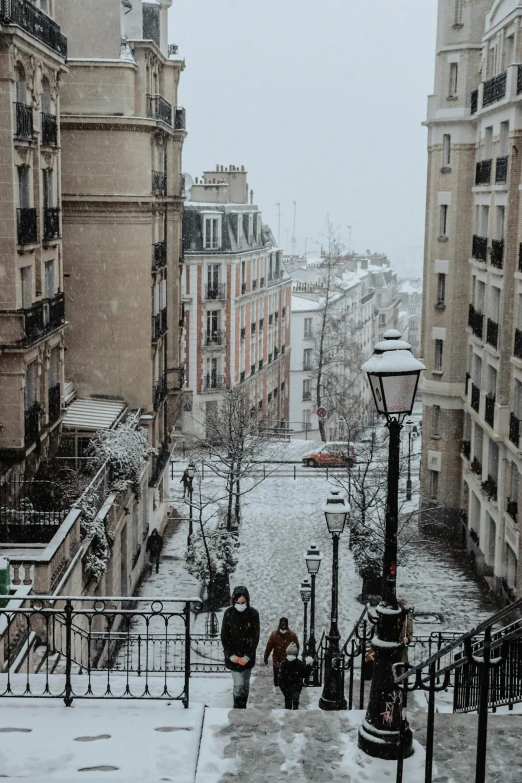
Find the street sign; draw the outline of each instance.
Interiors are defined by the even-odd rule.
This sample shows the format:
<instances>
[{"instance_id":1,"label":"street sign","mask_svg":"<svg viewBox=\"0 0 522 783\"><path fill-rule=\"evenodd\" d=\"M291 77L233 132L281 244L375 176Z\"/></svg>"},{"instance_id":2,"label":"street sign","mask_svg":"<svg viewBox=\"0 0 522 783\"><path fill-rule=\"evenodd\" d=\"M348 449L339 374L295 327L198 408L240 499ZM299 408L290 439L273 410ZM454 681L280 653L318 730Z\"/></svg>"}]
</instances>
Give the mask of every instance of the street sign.
<instances>
[{"instance_id":1,"label":"street sign","mask_svg":"<svg viewBox=\"0 0 522 783\"><path fill-rule=\"evenodd\" d=\"M323 407L319 407L316 411L316 415L317 415L319 419L326 419L328 413L327 409Z\"/></svg>"}]
</instances>

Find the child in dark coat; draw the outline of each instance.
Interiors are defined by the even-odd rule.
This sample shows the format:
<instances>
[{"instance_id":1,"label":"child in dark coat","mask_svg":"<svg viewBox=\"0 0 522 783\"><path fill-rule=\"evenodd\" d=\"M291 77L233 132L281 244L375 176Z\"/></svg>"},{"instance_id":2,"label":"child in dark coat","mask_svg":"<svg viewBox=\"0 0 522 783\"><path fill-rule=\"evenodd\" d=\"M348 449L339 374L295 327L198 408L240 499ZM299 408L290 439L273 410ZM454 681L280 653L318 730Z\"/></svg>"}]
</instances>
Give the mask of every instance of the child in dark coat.
<instances>
[{"instance_id":1,"label":"child in dark coat","mask_svg":"<svg viewBox=\"0 0 522 783\"><path fill-rule=\"evenodd\" d=\"M296 710L299 708L299 700L301 691L303 687L303 680L307 678L311 673L313 661L312 657L307 657L304 662L297 657L298 649L294 643L291 643L286 650L286 658L282 663L279 669L279 678L278 682L285 699L285 709Z\"/></svg>"}]
</instances>

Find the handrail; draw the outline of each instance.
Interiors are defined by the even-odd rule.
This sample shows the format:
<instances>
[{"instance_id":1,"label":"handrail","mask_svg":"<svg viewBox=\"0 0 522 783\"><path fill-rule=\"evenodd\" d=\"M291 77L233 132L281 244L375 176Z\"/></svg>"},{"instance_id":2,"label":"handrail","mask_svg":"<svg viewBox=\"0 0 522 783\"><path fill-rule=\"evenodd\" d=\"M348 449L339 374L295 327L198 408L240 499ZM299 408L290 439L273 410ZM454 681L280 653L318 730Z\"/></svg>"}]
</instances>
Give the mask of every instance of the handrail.
<instances>
[{"instance_id":1,"label":"handrail","mask_svg":"<svg viewBox=\"0 0 522 783\"><path fill-rule=\"evenodd\" d=\"M369 604L366 604L354 626L341 650L341 653L347 654L347 647L355 635L359 638L357 634L359 626L360 626L367 614L369 617Z\"/></svg>"}]
</instances>

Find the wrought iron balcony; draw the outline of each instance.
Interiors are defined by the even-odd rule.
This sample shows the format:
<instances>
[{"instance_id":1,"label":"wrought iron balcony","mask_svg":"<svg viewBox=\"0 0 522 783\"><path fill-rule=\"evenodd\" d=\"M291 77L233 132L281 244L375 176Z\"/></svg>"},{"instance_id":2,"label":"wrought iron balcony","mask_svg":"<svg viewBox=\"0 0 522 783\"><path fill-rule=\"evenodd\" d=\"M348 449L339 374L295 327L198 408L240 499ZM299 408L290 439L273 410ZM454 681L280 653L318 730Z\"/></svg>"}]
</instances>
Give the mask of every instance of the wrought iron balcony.
<instances>
[{"instance_id":1,"label":"wrought iron balcony","mask_svg":"<svg viewBox=\"0 0 522 783\"><path fill-rule=\"evenodd\" d=\"M481 339L482 339L483 335L483 329L484 315L475 309L471 303L469 307L468 325L472 330L473 334Z\"/></svg>"},{"instance_id":2,"label":"wrought iron balcony","mask_svg":"<svg viewBox=\"0 0 522 783\"><path fill-rule=\"evenodd\" d=\"M43 309L43 303L41 300L30 307L24 310L24 342L26 345L30 345L44 335L45 331Z\"/></svg>"},{"instance_id":3,"label":"wrought iron balcony","mask_svg":"<svg viewBox=\"0 0 522 783\"><path fill-rule=\"evenodd\" d=\"M514 356L519 359L522 359L522 330L516 329L515 328L514 351Z\"/></svg>"},{"instance_id":4,"label":"wrought iron balcony","mask_svg":"<svg viewBox=\"0 0 522 783\"><path fill-rule=\"evenodd\" d=\"M465 458L469 461L470 460L471 448L471 441L469 440L463 440L461 443L461 452Z\"/></svg>"},{"instance_id":5,"label":"wrought iron balcony","mask_svg":"<svg viewBox=\"0 0 522 783\"><path fill-rule=\"evenodd\" d=\"M61 389L59 383L54 386L50 387L48 393L48 409L49 425L54 423L60 418L61 400Z\"/></svg>"},{"instance_id":6,"label":"wrought iron balcony","mask_svg":"<svg viewBox=\"0 0 522 783\"><path fill-rule=\"evenodd\" d=\"M226 344L226 338L225 333L221 331L216 330L214 331L206 331L205 343L207 347L214 347L212 346L220 347L224 347Z\"/></svg>"},{"instance_id":7,"label":"wrought iron balcony","mask_svg":"<svg viewBox=\"0 0 522 783\"><path fill-rule=\"evenodd\" d=\"M43 235L44 241L51 241L60 237L60 210L57 206L56 208L48 208L44 209L44 228Z\"/></svg>"},{"instance_id":8,"label":"wrought iron balcony","mask_svg":"<svg viewBox=\"0 0 522 783\"><path fill-rule=\"evenodd\" d=\"M163 121L169 125L172 125L172 106L164 97L158 94L151 95L147 95L147 113L150 118Z\"/></svg>"},{"instance_id":9,"label":"wrought iron balcony","mask_svg":"<svg viewBox=\"0 0 522 783\"><path fill-rule=\"evenodd\" d=\"M212 285L206 285L205 292L205 298L208 300L224 300L226 297L226 288L225 284L214 284Z\"/></svg>"},{"instance_id":10,"label":"wrought iron balcony","mask_svg":"<svg viewBox=\"0 0 522 783\"><path fill-rule=\"evenodd\" d=\"M252 322L254 323L251 323L251 335L254 335L256 332L256 322Z\"/></svg>"},{"instance_id":11,"label":"wrought iron balcony","mask_svg":"<svg viewBox=\"0 0 522 783\"><path fill-rule=\"evenodd\" d=\"M225 388L224 380L224 376L215 374L208 374L205 376L204 389L208 391L220 390Z\"/></svg>"},{"instance_id":12,"label":"wrought iron balcony","mask_svg":"<svg viewBox=\"0 0 522 783\"><path fill-rule=\"evenodd\" d=\"M161 334L161 316L158 312L158 314L152 316L152 341L156 341L160 338Z\"/></svg>"},{"instance_id":13,"label":"wrought iron balcony","mask_svg":"<svg viewBox=\"0 0 522 783\"><path fill-rule=\"evenodd\" d=\"M42 130L41 143L47 145L57 145L57 123L56 116L49 113L41 112L41 126Z\"/></svg>"},{"instance_id":14,"label":"wrought iron balcony","mask_svg":"<svg viewBox=\"0 0 522 783\"><path fill-rule=\"evenodd\" d=\"M65 301L63 293L59 293L53 298L48 300L49 313L48 324L49 329L54 330L64 324L65 320Z\"/></svg>"},{"instance_id":15,"label":"wrought iron balcony","mask_svg":"<svg viewBox=\"0 0 522 783\"><path fill-rule=\"evenodd\" d=\"M475 185L489 185L491 181L492 160L490 159L476 163L476 170Z\"/></svg>"},{"instance_id":16,"label":"wrought iron balcony","mask_svg":"<svg viewBox=\"0 0 522 783\"><path fill-rule=\"evenodd\" d=\"M17 230L18 244L23 245L34 244L38 242L37 219L37 213L35 208L19 208L17 211Z\"/></svg>"},{"instance_id":17,"label":"wrought iron balcony","mask_svg":"<svg viewBox=\"0 0 522 783\"><path fill-rule=\"evenodd\" d=\"M152 192L154 196L159 197L165 197L167 194L167 175L163 172L152 170Z\"/></svg>"},{"instance_id":18,"label":"wrought iron balcony","mask_svg":"<svg viewBox=\"0 0 522 783\"><path fill-rule=\"evenodd\" d=\"M4 24L16 24L57 53L66 58L67 54L67 39L61 32L60 26L51 18L28 0L17 0L13 2L9 0L2 0L0 7L0 21Z\"/></svg>"},{"instance_id":19,"label":"wrought iron balcony","mask_svg":"<svg viewBox=\"0 0 522 783\"><path fill-rule=\"evenodd\" d=\"M260 288L264 288L265 286L265 277L261 277L260 280Z\"/></svg>"},{"instance_id":20,"label":"wrought iron balcony","mask_svg":"<svg viewBox=\"0 0 522 783\"><path fill-rule=\"evenodd\" d=\"M25 411L24 419L25 437L25 445L27 446L33 443L39 439L40 426L42 411L41 405L35 402L30 408Z\"/></svg>"},{"instance_id":21,"label":"wrought iron balcony","mask_svg":"<svg viewBox=\"0 0 522 783\"><path fill-rule=\"evenodd\" d=\"M472 115L476 113L478 108L478 89L471 92L471 102L470 104L471 108L470 114Z\"/></svg>"},{"instance_id":22,"label":"wrought iron balcony","mask_svg":"<svg viewBox=\"0 0 522 783\"><path fill-rule=\"evenodd\" d=\"M495 400L494 396L487 395L485 399L485 420L488 425L492 428L494 427L494 418Z\"/></svg>"},{"instance_id":23,"label":"wrought iron balcony","mask_svg":"<svg viewBox=\"0 0 522 783\"><path fill-rule=\"evenodd\" d=\"M161 268L165 266L167 262L167 254L166 241L153 244L153 269L157 269Z\"/></svg>"},{"instance_id":24,"label":"wrought iron balcony","mask_svg":"<svg viewBox=\"0 0 522 783\"><path fill-rule=\"evenodd\" d=\"M502 270L503 266L503 262L504 240L492 240L492 243L490 257L491 265Z\"/></svg>"},{"instance_id":25,"label":"wrought iron balcony","mask_svg":"<svg viewBox=\"0 0 522 783\"><path fill-rule=\"evenodd\" d=\"M258 369L261 370L263 369L263 359L260 359L258 363Z\"/></svg>"},{"instance_id":26,"label":"wrought iron balcony","mask_svg":"<svg viewBox=\"0 0 522 783\"><path fill-rule=\"evenodd\" d=\"M178 107L175 111L175 121L174 128L177 130L186 130L186 111L183 107Z\"/></svg>"},{"instance_id":27,"label":"wrought iron balcony","mask_svg":"<svg viewBox=\"0 0 522 783\"><path fill-rule=\"evenodd\" d=\"M257 283L258 283L257 279L253 279L255 280L252 280L252 291L258 290L257 289Z\"/></svg>"},{"instance_id":28,"label":"wrought iron balcony","mask_svg":"<svg viewBox=\"0 0 522 783\"><path fill-rule=\"evenodd\" d=\"M161 404L166 397L168 392L166 376L162 376L153 388L153 404L154 410L158 410Z\"/></svg>"},{"instance_id":29,"label":"wrought iron balcony","mask_svg":"<svg viewBox=\"0 0 522 783\"><path fill-rule=\"evenodd\" d=\"M496 160L495 183L498 184L504 183L507 181L508 161L508 156L504 156L502 157L498 157Z\"/></svg>"},{"instance_id":30,"label":"wrought iron balcony","mask_svg":"<svg viewBox=\"0 0 522 783\"><path fill-rule=\"evenodd\" d=\"M499 325L495 322L488 318L487 321L486 339L487 343L496 348L498 347L498 339Z\"/></svg>"},{"instance_id":31,"label":"wrought iron balcony","mask_svg":"<svg viewBox=\"0 0 522 783\"><path fill-rule=\"evenodd\" d=\"M465 380L465 393L467 397L468 392L469 384L471 380L471 377L469 373L466 373Z\"/></svg>"},{"instance_id":32,"label":"wrought iron balcony","mask_svg":"<svg viewBox=\"0 0 522 783\"><path fill-rule=\"evenodd\" d=\"M251 375L254 375L256 371L256 366L257 365L253 364L251 366Z\"/></svg>"},{"instance_id":33,"label":"wrought iron balcony","mask_svg":"<svg viewBox=\"0 0 522 783\"><path fill-rule=\"evenodd\" d=\"M508 497L507 499L506 510L508 514L513 520L516 524L518 521L518 501L512 500Z\"/></svg>"},{"instance_id":34,"label":"wrought iron balcony","mask_svg":"<svg viewBox=\"0 0 522 783\"><path fill-rule=\"evenodd\" d=\"M241 327L240 332L240 339L243 340L245 339L246 333L246 327Z\"/></svg>"},{"instance_id":35,"label":"wrought iron balcony","mask_svg":"<svg viewBox=\"0 0 522 783\"><path fill-rule=\"evenodd\" d=\"M22 139L32 139L34 131L33 124L33 111L32 107L22 103L18 102L15 104L16 108L16 137Z\"/></svg>"},{"instance_id":36,"label":"wrought iron balcony","mask_svg":"<svg viewBox=\"0 0 522 783\"><path fill-rule=\"evenodd\" d=\"M479 387L472 383L471 388L471 407L477 412L479 412L480 396L480 391Z\"/></svg>"},{"instance_id":37,"label":"wrought iron balcony","mask_svg":"<svg viewBox=\"0 0 522 783\"><path fill-rule=\"evenodd\" d=\"M510 417L509 440L518 448L519 444L520 434L520 420L514 413L510 413Z\"/></svg>"},{"instance_id":38,"label":"wrought iron balcony","mask_svg":"<svg viewBox=\"0 0 522 783\"><path fill-rule=\"evenodd\" d=\"M484 81L483 100L483 107L488 106L504 98L506 94L507 73L506 71L485 82Z\"/></svg>"},{"instance_id":39,"label":"wrought iron balcony","mask_svg":"<svg viewBox=\"0 0 522 783\"><path fill-rule=\"evenodd\" d=\"M487 257L487 244L488 242L487 237L482 237L475 235L473 236L472 253L472 257L477 260L485 262Z\"/></svg>"},{"instance_id":40,"label":"wrought iron balcony","mask_svg":"<svg viewBox=\"0 0 522 783\"><path fill-rule=\"evenodd\" d=\"M245 371L242 371L240 374L240 383L243 383L245 380Z\"/></svg>"}]
</instances>

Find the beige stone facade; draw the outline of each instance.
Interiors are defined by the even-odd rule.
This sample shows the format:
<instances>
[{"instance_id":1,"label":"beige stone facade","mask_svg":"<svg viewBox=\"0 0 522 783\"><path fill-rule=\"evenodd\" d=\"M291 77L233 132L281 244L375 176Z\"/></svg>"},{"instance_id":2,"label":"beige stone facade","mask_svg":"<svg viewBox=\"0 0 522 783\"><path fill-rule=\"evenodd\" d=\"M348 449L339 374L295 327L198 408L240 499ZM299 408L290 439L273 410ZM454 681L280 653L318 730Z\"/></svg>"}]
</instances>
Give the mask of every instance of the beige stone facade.
<instances>
[{"instance_id":1,"label":"beige stone facade","mask_svg":"<svg viewBox=\"0 0 522 783\"><path fill-rule=\"evenodd\" d=\"M522 8L508 0L477 0L465 3L439 0L435 94L428 98L428 176L421 354L427 366L422 388L424 406L421 499L425 519L442 521L461 531L480 571L506 600L522 595L522 582L519 519L522 453L519 449L522 400L522 234L520 204L522 181L520 169L522 82Z\"/></svg>"}]
</instances>

